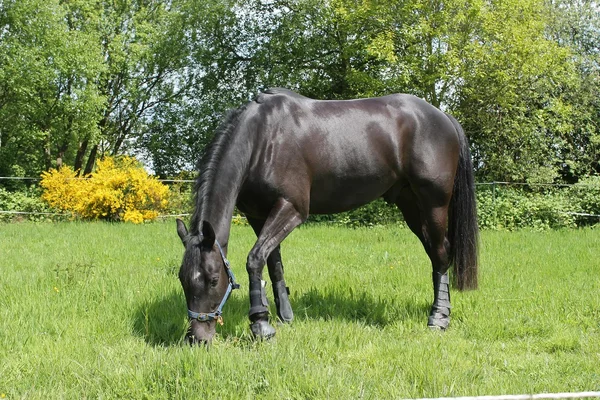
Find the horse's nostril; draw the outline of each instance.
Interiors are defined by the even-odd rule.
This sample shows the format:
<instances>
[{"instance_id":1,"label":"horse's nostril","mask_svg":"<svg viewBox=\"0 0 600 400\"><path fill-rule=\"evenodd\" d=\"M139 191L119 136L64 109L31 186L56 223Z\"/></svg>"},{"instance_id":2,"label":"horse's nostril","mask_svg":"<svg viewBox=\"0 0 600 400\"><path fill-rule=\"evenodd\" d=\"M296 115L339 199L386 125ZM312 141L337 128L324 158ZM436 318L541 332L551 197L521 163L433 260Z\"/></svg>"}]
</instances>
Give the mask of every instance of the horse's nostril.
<instances>
[{"instance_id":1,"label":"horse's nostril","mask_svg":"<svg viewBox=\"0 0 600 400\"><path fill-rule=\"evenodd\" d=\"M211 339L205 339L199 338L192 334L188 334L186 337L188 344L192 346L197 345L202 345L209 346L211 341Z\"/></svg>"}]
</instances>

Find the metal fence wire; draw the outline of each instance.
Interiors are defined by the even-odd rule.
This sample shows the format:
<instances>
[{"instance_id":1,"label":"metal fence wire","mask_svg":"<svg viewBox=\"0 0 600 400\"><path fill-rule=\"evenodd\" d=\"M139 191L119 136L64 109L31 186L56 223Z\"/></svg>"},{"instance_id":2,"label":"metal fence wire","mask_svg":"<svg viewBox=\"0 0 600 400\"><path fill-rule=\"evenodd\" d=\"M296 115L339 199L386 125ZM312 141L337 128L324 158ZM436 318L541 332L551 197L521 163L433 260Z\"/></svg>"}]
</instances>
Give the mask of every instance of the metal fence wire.
<instances>
[{"instance_id":1,"label":"metal fence wire","mask_svg":"<svg viewBox=\"0 0 600 400\"><path fill-rule=\"evenodd\" d=\"M492 201L495 202L498 195L498 187L517 187L542 188L567 188L577 186L574 184L538 183L512 182L496 181L491 182L481 182L475 183L475 187L490 188L492 192ZM59 216L70 217L70 213L32 211L20 210L0 210L0 215L19 215L26 216L30 215L51 216ZM29 186L37 185L41 178L31 177L0 177L0 183L3 181L12 181L21 182ZM595 219L596 217L600 223L600 215L596 214L577 211L564 211L564 214ZM172 185L177 184L192 184L196 180L184 179L157 179L161 182ZM161 214L157 218L182 217L189 216L189 213L175 213L173 214ZM589 186L584 184L577 184L578 187L584 187ZM88 179L86 178L72 178L75 179Z\"/></svg>"}]
</instances>

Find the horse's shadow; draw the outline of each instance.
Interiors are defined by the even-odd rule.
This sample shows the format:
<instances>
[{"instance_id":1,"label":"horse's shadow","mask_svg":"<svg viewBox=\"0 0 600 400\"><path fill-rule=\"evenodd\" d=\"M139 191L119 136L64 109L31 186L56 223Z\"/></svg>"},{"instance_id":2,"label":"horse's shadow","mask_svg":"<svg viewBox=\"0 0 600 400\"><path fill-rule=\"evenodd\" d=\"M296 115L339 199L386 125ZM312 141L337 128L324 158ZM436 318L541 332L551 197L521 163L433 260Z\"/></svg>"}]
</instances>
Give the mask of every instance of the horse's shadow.
<instances>
[{"instance_id":1,"label":"horse's shadow","mask_svg":"<svg viewBox=\"0 0 600 400\"><path fill-rule=\"evenodd\" d=\"M185 302L182 294L173 291L170 293L166 294L161 297L146 301L137 306L133 313L133 333L137 336L143 337L147 344L157 346L168 346L182 342L187 328L186 327L184 316L186 315Z\"/></svg>"},{"instance_id":2,"label":"horse's shadow","mask_svg":"<svg viewBox=\"0 0 600 400\"><path fill-rule=\"evenodd\" d=\"M164 296L144 302L137 307L133 314L133 331L135 335L142 337L150 346L164 346L179 345L185 342L185 335L189 326L184 295L179 291L173 291ZM235 292L227 301L224 311L224 318L225 324L217 329L221 336L226 337L244 335L243 329L238 328L247 320L248 297Z\"/></svg>"},{"instance_id":3,"label":"horse's shadow","mask_svg":"<svg viewBox=\"0 0 600 400\"><path fill-rule=\"evenodd\" d=\"M312 288L296 296L292 293L291 302L296 319L301 321L322 319L327 320L341 319L381 328L397 321L413 320L418 322L426 320L431 305L424 300L387 298L377 297L365 291L342 288ZM184 295L176 290L159 298L142 303L135 310L133 316L133 326L134 334L143 337L146 342L153 346L168 346L182 344L188 327ZM247 313L249 305L247 294L236 291L229 299L224 309L224 325L217 328L220 337L250 340ZM271 300L271 310L273 316L277 313Z\"/></svg>"},{"instance_id":4,"label":"horse's shadow","mask_svg":"<svg viewBox=\"0 0 600 400\"><path fill-rule=\"evenodd\" d=\"M381 328L400 320L410 320L421 321L426 320L430 306L426 301L418 301L414 299L387 298L374 295L366 291L359 291L348 288L326 288L322 290L312 288L299 296L296 301L291 300L294 309L296 318L300 320L321 319L329 320L336 319L341 319Z\"/></svg>"}]
</instances>

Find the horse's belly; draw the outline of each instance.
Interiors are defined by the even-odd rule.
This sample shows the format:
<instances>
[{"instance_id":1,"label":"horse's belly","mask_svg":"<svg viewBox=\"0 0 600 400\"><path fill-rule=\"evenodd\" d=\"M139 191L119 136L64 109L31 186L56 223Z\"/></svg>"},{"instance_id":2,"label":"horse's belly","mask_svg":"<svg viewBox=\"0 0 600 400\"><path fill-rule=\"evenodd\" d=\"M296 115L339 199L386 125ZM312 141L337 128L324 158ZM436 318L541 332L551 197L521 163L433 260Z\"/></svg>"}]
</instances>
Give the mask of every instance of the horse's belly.
<instances>
[{"instance_id":1,"label":"horse's belly","mask_svg":"<svg viewBox=\"0 0 600 400\"><path fill-rule=\"evenodd\" d=\"M332 214L346 211L354 209L366 204L382 196L392 186L397 182L397 178L391 174L387 176L367 176L340 178L335 178L321 177L313 181L310 194L310 208L309 212L312 214Z\"/></svg>"}]
</instances>

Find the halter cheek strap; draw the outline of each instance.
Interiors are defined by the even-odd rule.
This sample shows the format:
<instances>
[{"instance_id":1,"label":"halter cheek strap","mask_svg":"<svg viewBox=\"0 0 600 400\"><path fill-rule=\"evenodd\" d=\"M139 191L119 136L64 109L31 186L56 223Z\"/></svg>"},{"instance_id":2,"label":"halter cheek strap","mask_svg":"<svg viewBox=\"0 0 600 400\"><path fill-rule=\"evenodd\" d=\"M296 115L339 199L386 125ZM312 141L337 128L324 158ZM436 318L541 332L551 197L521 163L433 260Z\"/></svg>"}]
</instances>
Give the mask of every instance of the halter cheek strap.
<instances>
[{"instance_id":1,"label":"halter cheek strap","mask_svg":"<svg viewBox=\"0 0 600 400\"><path fill-rule=\"evenodd\" d=\"M222 310L231 293L235 289L239 289L240 285L236 281L233 273L230 268L230 264L225 255L222 248L217 240L214 240L218 248L226 270L228 277L229 283L226 292L223 297L218 307L214 312L206 313L198 313L188 309L188 317L193 320L196 320L200 322L208 322L214 320L216 320L219 324L223 325Z\"/></svg>"}]
</instances>

